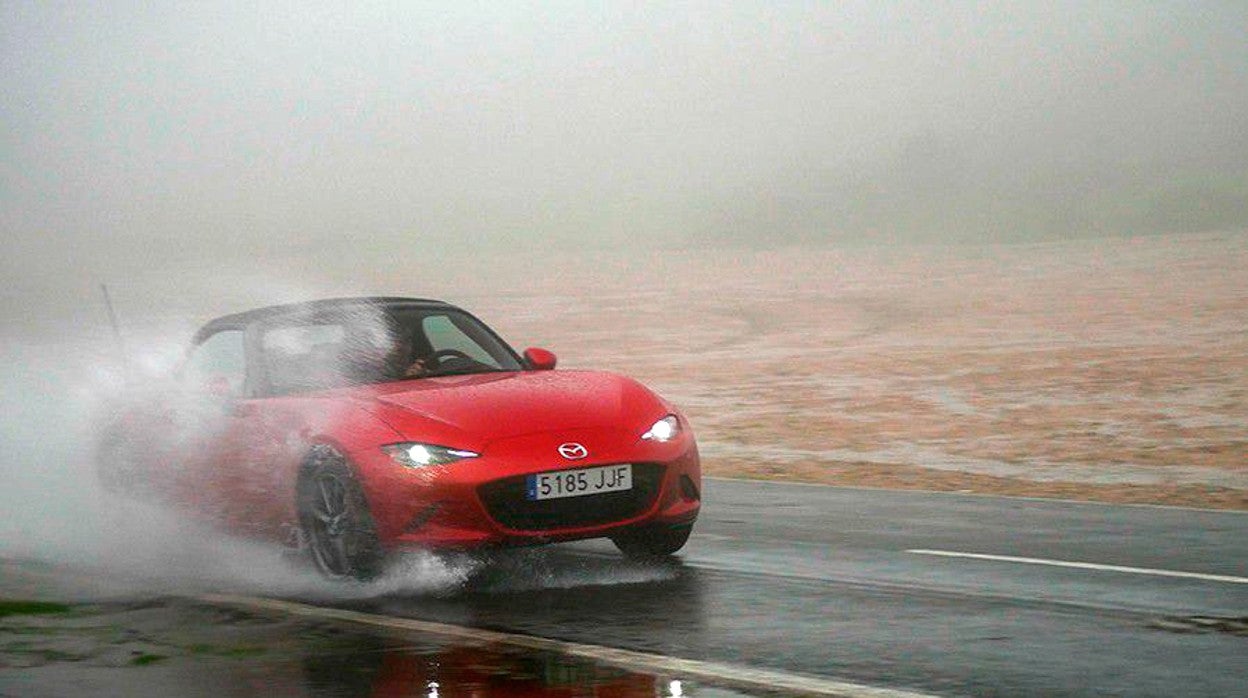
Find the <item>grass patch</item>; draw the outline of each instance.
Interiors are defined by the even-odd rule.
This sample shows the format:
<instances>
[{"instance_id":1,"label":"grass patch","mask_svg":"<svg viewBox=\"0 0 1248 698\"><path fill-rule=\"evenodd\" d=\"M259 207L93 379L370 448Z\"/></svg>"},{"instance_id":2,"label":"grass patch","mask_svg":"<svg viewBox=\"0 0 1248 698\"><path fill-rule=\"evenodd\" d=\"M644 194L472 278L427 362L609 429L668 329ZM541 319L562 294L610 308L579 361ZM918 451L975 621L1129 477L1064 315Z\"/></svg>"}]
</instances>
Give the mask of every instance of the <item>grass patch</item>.
<instances>
[{"instance_id":1,"label":"grass patch","mask_svg":"<svg viewBox=\"0 0 1248 698\"><path fill-rule=\"evenodd\" d=\"M13 656L35 657L43 663L70 662L76 662L89 658L89 655L71 653L39 646L29 642L14 642L0 648L0 652Z\"/></svg>"},{"instance_id":2,"label":"grass patch","mask_svg":"<svg viewBox=\"0 0 1248 698\"><path fill-rule=\"evenodd\" d=\"M242 647L225 648L216 653L218 656L230 658L245 658L258 656L266 652L265 647L251 646L240 646Z\"/></svg>"},{"instance_id":3,"label":"grass patch","mask_svg":"<svg viewBox=\"0 0 1248 698\"><path fill-rule=\"evenodd\" d=\"M258 656L266 652L266 648L261 646L252 646L248 645L229 647L221 647L205 644L195 644L187 648L192 654L207 655L229 658L245 658Z\"/></svg>"},{"instance_id":4,"label":"grass patch","mask_svg":"<svg viewBox=\"0 0 1248 698\"><path fill-rule=\"evenodd\" d=\"M89 655L76 654L52 649L40 649L30 652L40 657L45 661L50 663L55 662L75 662L87 659Z\"/></svg>"},{"instance_id":5,"label":"grass patch","mask_svg":"<svg viewBox=\"0 0 1248 698\"><path fill-rule=\"evenodd\" d=\"M15 615L31 615L64 614L72 610L71 606L59 603L21 600L0 600L0 618Z\"/></svg>"},{"instance_id":6,"label":"grass patch","mask_svg":"<svg viewBox=\"0 0 1248 698\"><path fill-rule=\"evenodd\" d=\"M144 653L132 658L129 663L134 666L144 666L156 663L168 659L168 656Z\"/></svg>"}]
</instances>

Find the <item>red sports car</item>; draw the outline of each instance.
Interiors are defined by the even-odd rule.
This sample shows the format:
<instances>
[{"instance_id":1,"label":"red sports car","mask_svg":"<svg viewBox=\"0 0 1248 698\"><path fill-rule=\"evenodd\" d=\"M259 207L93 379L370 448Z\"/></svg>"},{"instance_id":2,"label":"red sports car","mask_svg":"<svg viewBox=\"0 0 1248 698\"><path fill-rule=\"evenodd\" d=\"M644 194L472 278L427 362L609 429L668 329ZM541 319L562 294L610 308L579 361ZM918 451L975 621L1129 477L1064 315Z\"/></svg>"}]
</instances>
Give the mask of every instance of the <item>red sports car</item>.
<instances>
[{"instance_id":1,"label":"red sports car","mask_svg":"<svg viewBox=\"0 0 1248 698\"><path fill-rule=\"evenodd\" d=\"M101 481L110 488L151 492L206 513L231 530L285 540L307 549L318 568L328 576L366 578L378 573L387 553L404 548L469 549L609 537L626 556L668 556L684 546L700 507L700 463L691 427L676 408L634 380L607 372L555 369L555 355L534 347L519 355L482 322L460 308L435 300L370 297L326 300L263 308L213 320L198 332L177 377L178 390L145 397L122 409L101 444L98 462Z\"/></svg>"}]
</instances>

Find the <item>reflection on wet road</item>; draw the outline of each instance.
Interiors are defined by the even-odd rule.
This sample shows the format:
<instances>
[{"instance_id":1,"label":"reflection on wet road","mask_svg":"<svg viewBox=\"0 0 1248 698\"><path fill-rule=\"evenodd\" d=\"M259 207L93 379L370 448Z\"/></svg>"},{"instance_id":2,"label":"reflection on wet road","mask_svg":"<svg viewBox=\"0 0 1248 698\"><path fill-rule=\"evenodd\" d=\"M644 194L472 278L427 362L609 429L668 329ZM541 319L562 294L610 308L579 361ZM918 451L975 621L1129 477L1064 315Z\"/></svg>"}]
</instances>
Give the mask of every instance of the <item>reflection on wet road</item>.
<instances>
[{"instance_id":1,"label":"reflection on wet road","mask_svg":"<svg viewBox=\"0 0 1248 698\"><path fill-rule=\"evenodd\" d=\"M554 653L539 653L504 647L461 645L435 646L365 635L357 637L348 651L327 654L310 653L302 659L303 683L309 695L449 698L468 695L484 698L507 696L549 696L553 697L608 696L616 698L641 698L724 695L723 690L705 690L689 682L609 667Z\"/></svg>"}]
</instances>

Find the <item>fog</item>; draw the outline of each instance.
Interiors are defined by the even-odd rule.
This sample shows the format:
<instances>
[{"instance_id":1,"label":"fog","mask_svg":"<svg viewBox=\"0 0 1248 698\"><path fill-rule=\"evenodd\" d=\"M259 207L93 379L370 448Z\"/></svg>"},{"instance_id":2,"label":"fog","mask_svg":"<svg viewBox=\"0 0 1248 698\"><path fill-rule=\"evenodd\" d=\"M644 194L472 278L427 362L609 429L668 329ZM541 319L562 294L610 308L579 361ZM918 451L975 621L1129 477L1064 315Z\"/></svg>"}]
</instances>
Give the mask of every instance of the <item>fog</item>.
<instances>
[{"instance_id":1,"label":"fog","mask_svg":"<svg viewBox=\"0 0 1248 698\"><path fill-rule=\"evenodd\" d=\"M1248 6L1241 2L1131 2L930 3L926 2L598 4L559 3L232 4L0 3L0 253L5 475L8 515L1 552L27 552L53 540L67 556L116 550L93 545L101 531L136 532L101 522L84 543L71 512L113 516L88 482L93 413L120 380L98 287L107 282L118 305L130 359L140 371L167 369L195 325L213 316L261 304L330 295L384 292L465 300L507 331L506 298L543 298L541 279L580 274L587 294L605 274L646 268L654 293L704 252L809 245L872 246L1030 242L1084 237L1219 231L1239 235L1248 225Z\"/></svg>"},{"instance_id":2,"label":"fog","mask_svg":"<svg viewBox=\"0 0 1248 698\"><path fill-rule=\"evenodd\" d=\"M1236 228L1248 223L1248 8L1242 3L1034 2L985 7L977 3L718 3L663 5L534 3L381 4L348 9L336 4L61 5L13 2L0 9L3 55L3 272L12 289L45 285L51 273L113 277L164 265L202 266L246 260L334 259L399 247L411 251L491 247L676 245L808 241L972 240Z\"/></svg>"}]
</instances>

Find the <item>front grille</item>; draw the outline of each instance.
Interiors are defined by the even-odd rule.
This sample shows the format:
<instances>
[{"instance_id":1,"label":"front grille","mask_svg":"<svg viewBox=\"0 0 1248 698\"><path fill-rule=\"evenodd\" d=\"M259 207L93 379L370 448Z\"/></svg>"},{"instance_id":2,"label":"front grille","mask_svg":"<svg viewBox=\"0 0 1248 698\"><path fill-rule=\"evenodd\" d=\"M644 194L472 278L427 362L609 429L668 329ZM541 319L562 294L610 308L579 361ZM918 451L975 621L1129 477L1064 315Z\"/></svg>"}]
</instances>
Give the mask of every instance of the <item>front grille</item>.
<instances>
[{"instance_id":1,"label":"front grille","mask_svg":"<svg viewBox=\"0 0 1248 698\"><path fill-rule=\"evenodd\" d=\"M518 530L547 530L598 525L631 518L641 514L653 504L662 482L664 467L656 463L636 463L632 465L633 486L631 490L573 497L532 501L526 499L526 476L516 476L491 482L478 487L478 493L490 516L506 527Z\"/></svg>"}]
</instances>

